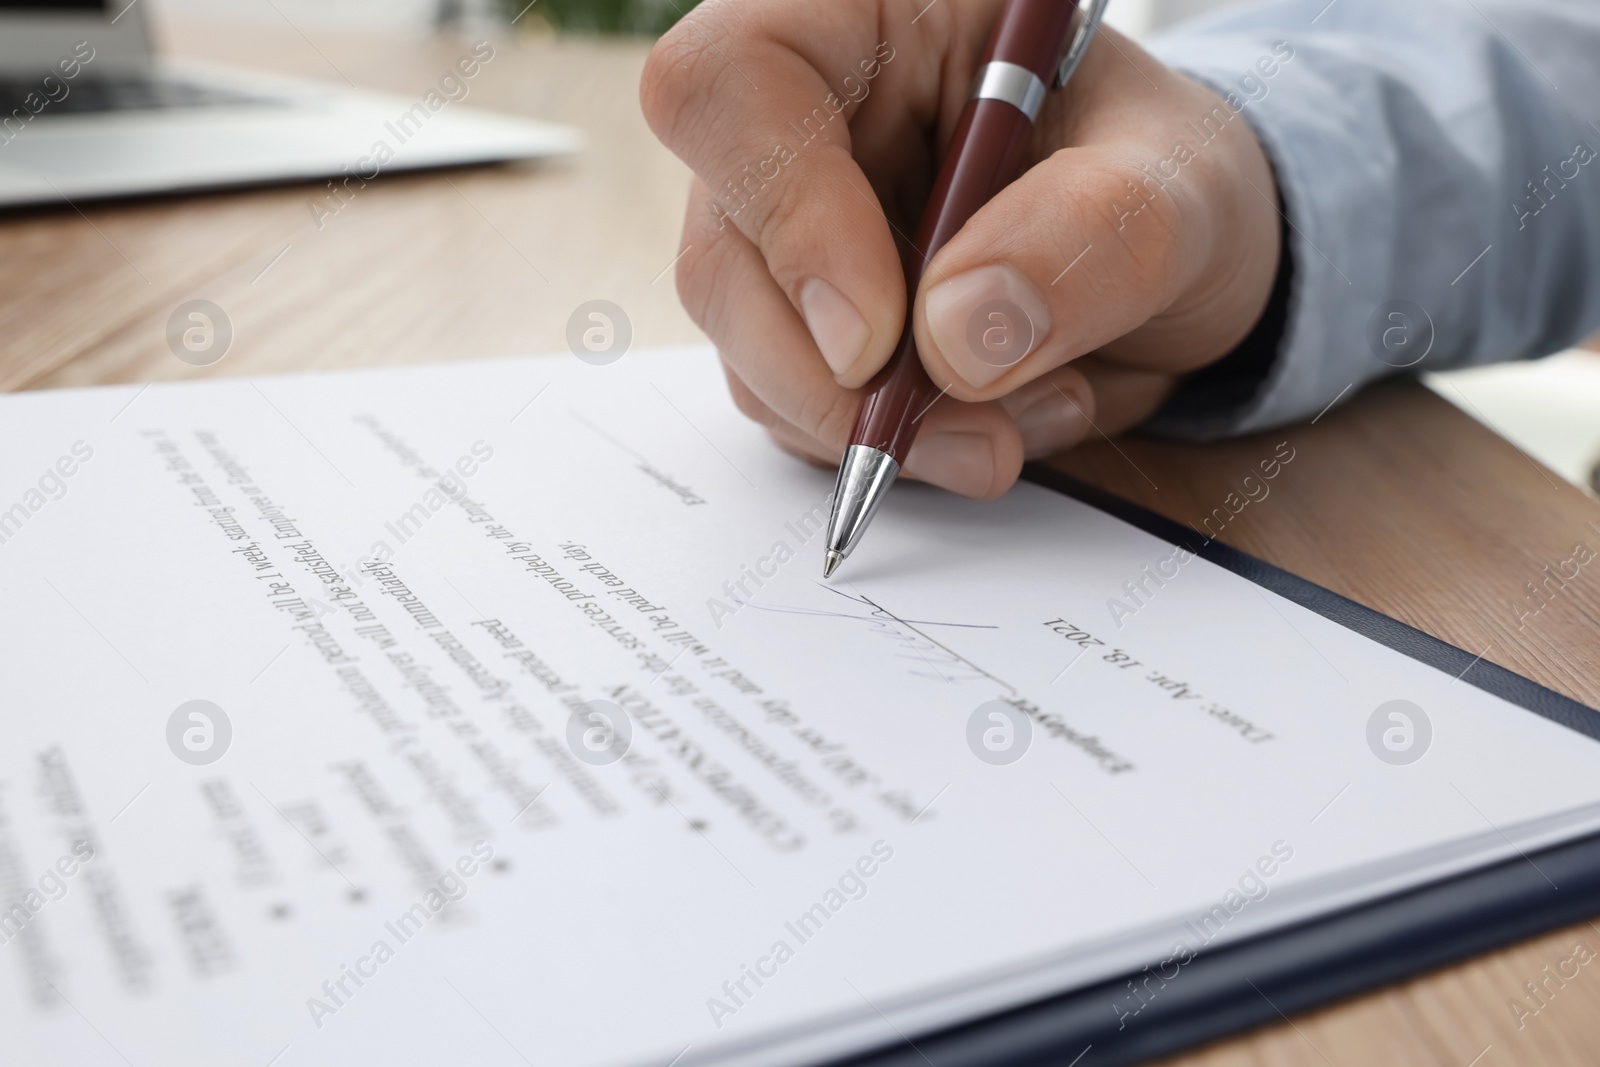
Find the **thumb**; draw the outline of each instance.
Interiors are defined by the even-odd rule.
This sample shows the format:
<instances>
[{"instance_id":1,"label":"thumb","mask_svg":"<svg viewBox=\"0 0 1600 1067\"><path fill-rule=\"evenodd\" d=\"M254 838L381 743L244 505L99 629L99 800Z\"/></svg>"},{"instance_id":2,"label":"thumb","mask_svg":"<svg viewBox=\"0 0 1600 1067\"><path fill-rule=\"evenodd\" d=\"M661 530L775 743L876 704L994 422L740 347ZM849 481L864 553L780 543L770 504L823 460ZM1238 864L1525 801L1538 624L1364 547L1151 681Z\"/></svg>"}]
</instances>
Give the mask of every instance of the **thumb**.
<instances>
[{"instance_id":1,"label":"thumb","mask_svg":"<svg viewBox=\"0 0 1600 1067\"><path fill-rule=\"evenodd\" d=\"M1205 269L1211 237L1191 188L1176 181L1160 187L1122 151L1092 146L1060 150L1030 170L974 215L931 262L919 288L914 320L920 352L931 377L960 401L997 398L1071 360L1131 332L1173 304Z\"/></svg>"},{"instance_id":2,"label":"thumb","mask_svg":"<svg viewBox=\"0 0 1600 1067\"><path fill-rule=\"evenodd\" d=\"M1197 81L1164 67L1125 38L1103 29L1058 108L1046 107L1035 135L1039 145L1075 145L1053 152L977 212L934 258L922 278L912 316L920 352L931 377L960 401L998 398L1091 350L1110 362L1173 374L1193 370L1227 353L1246 336L1268 301L1281 252L1280 212L1271 164L1240 109Z\"/></svg>"}]
</instances>

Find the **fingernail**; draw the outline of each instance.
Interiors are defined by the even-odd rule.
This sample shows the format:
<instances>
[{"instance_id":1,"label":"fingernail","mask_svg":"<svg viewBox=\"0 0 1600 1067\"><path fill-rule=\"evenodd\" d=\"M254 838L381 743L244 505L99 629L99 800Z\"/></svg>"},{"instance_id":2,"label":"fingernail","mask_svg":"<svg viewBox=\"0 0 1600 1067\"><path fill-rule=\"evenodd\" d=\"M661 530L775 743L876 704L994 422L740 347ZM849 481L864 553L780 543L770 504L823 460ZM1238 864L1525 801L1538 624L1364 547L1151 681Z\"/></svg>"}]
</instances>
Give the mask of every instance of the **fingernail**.
<instances>
[{"instance_id":1,"label":"fingernail","mask_svg":"<svg viewBox=\"0 0 1600 1067\"><path fill-rule=\"evenodd\" d=\"M1025 457L1031 459L1047 456L1074 446L1084 438L1090 428L1088 416L1078 404L1053 390L1026 408L1014 418L1023 443Z\"/></svg>"},{"instance_id":2,"label":"fingernail","mask_svg":"<svg viewBox=\"0 0 1600 1067\"><path fill-rule=\"evenodd\" d=\"M915 441L907 457L905 469L908 474L959 494L976 497L986 495L994 481L994 457L992 443L986 435L957 432L925 434Z\"/></svg>"},{"instance_id":3,"label":"fingernail","mask_svg":"<svg viewBox=\"0 0 1600 1067\"><path fill-rule=\"evenodd\" d=\"M995 264L974 269L930 288L924 304L927 327L933 341L954 372L975 389L987 386L1040 345L1052 326L1045 299L1024 276L1009 265Z\"/></svg>"},{"instance_id":4,"label":"fingernail","mask_svg":"<svg viewBox=\"0 0 1600 1067\"><path fill-rule=\"evenodd\" d=\"M851 369L861 354L870 334L870 327L854 305L835 287L821 278L812 277L802 285L799 296L801 312L809 330L828 364L837 376Z\"/></svg>"}]
</instances>

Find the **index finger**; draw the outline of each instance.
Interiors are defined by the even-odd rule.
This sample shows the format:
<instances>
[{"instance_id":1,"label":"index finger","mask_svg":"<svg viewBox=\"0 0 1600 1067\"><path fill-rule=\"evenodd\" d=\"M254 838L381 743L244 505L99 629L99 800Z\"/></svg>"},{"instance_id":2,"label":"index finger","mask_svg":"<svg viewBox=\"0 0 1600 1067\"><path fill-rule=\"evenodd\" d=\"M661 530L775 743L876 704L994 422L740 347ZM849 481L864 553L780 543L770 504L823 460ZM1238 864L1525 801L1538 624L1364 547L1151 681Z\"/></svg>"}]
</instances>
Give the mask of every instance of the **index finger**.
<instances>
[{"instance_id":1,"label":"index finger","mask_svg":"<svg viewBox=\"0 0 1600 1067\"><path fill-rule=\"evenodd\" d=\"M756 245L774 279L805 320L819 351L842 385L860 386L886 361L904 325L907 293L894 238L870 181L852 156L851 117L863 106L890 65L905 58L879 34L876 7L853 0L818 0L810 5L712 2L697 7L654 46L640 85L644 113L653 131L710 188L716 229L734 226Z\"/></svg>"}]
</instances>

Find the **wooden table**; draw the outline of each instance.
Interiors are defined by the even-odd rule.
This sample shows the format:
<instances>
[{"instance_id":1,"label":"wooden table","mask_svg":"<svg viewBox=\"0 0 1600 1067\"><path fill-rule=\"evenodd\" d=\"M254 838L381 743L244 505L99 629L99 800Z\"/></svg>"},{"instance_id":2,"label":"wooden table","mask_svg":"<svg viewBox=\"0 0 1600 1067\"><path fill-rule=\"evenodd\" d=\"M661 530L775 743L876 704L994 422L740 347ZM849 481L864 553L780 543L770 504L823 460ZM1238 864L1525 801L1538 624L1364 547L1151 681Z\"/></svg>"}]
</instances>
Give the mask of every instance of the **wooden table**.
<instances>
[{"instance_id":1,"label":"wooden table","mask_svg":"<svg viewBox=\"0 0 1600 1067\"><path fill-rule=\"evenodd\" d=\"M472 103L579 125L590 139L582 156L539 166L383 176L319 230L309 206L324 189L311 185L0 216L0 387L18 389L401 364L565 348L564 323L578 303L605 297L627 310L639 345L703 341L676 301L671 272L688 173L650 137L635 102L644 44L531 38L503 42L472 88ZM1200 448L1136 439L1091 445L1057 461L1064 469L1196 527L1278 441L1289 440L1298 454L1265 498L1229 521L1219 538L1596 707L1600 705L1600 585L1587 571L1525 628L1518 625L1523 583L1570 554L1575 542L1599 546L1600 506L1416 383L1395 382L1371 389L1312 425ZM1600 1057L1600 973L1586 969L1520 1031L1507 1002L1579 940L1600 951L1600 926L1580 925L1179 1058L1184 1064L1412 1065L1594 1064ZM465 50L465 42L180 22L163 27L169 50L186 56L419 96ZM234 321L234 349L212 368L193 368L171 356L163 326L174 305L196 296L218 302Z\"/></svg>"}]
</instances>

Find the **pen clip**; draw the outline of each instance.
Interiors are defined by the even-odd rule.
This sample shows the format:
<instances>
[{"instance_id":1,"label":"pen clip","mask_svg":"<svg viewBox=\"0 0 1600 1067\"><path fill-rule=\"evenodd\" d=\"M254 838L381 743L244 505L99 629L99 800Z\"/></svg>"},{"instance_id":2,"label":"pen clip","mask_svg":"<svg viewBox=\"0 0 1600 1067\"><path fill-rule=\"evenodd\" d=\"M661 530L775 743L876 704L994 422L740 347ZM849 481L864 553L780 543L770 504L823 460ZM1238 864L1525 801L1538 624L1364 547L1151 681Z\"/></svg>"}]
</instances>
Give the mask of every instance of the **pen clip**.
<instances>
[{"instance_id":1,"label":"pen clip","mask_svg":"<svg viewBox=\"0 0 1600 1067\"><path fill-rule=\"evenodd\" d=\"M1051 88L1060 88L1065 86L1080 62L1102 19L1108 0L1087 0L1078 6L1077 24L1056 70Z\"/></svg>"}]
</instances>

